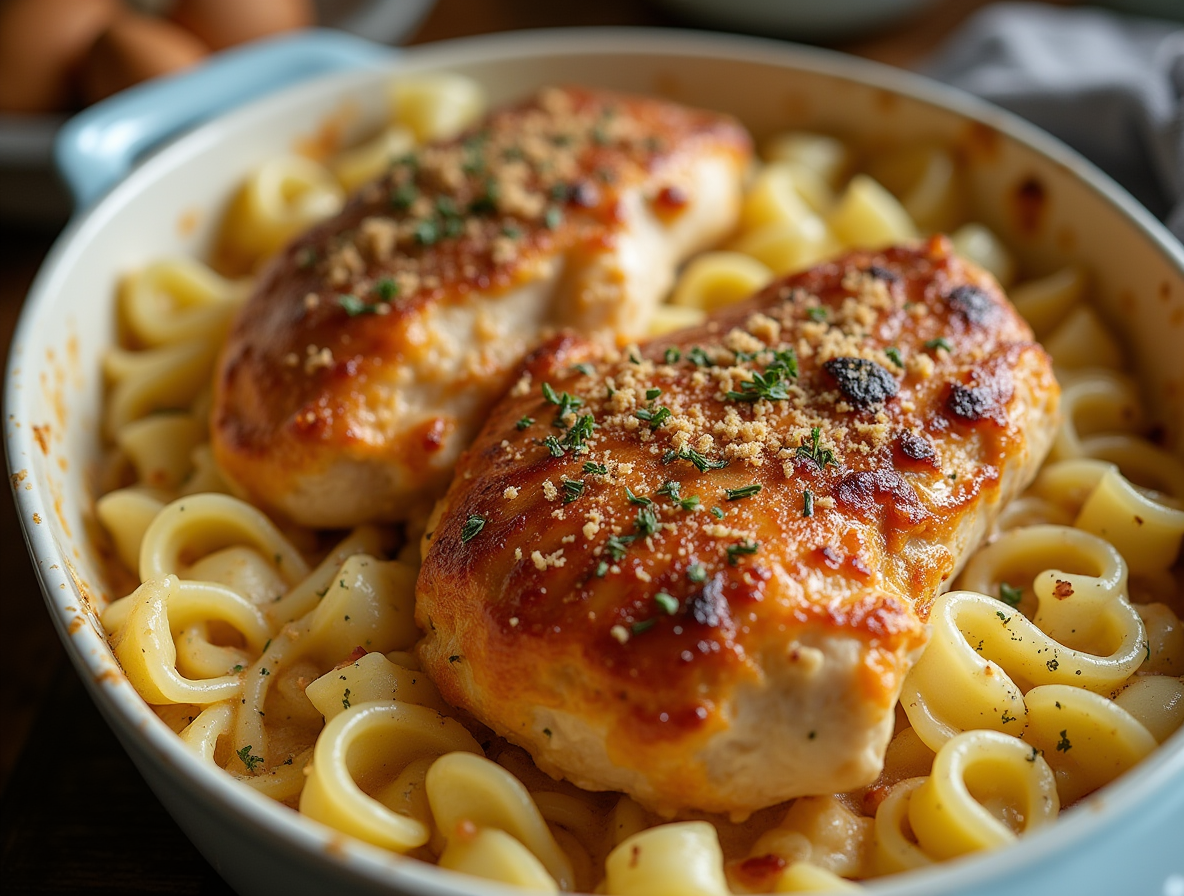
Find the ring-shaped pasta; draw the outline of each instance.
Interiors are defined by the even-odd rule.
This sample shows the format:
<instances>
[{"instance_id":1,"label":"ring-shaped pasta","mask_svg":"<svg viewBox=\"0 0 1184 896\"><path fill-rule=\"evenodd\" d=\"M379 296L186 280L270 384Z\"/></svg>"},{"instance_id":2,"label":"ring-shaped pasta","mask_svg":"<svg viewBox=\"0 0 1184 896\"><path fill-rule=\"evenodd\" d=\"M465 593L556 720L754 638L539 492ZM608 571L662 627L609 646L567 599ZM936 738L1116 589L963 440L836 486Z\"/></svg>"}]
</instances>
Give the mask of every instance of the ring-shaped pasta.
<instances>
[{"instance_id":1,"label":"ring-shaped pasta","mask_svg":"<svg viewBox=\"0 0 1184 896\"><path fill-rule=\"evenodd\" d=\"M137 483L148 487L170 491L177 489L190 475L193 469L192 452L205 437L203 424L189 413L166 412L151 415L127 424L117 434L116 442L136 470Z\"/></svg>"},{"instance_id":2,"label":"ring-shaped pasta","mask_svg":"<svg viewBox=\"0 0 1184 896\"><path fill-rule=\"evenodd\" d=\"M762 288L773 278L773 272L758 260L740 252L716 251L701 254L691 261L679 277L670 301L674 305L701 309L711 312L749 297Z\"/></svg>"},{"instance_id":3,"label":"ring-shaped pasta","mask_svg":"<svg viewBox=\"0 0 1184 896\"><path fill-rule=\"evenodd\" d=\"M1086 500L1108 470L1114 468L1113 464L1102 460L1084 457L1047 463L1041 470L1029 491L1057 505L1074 518Z\"/></svg>"},{"instance_id":4,"label":"ring-shaped pasta","mask_svg":"<svg viewBox=\"0 0 1184 896\"><path fill-rule=\"evenodd\" d=\"M145 346L158 346L196 339L219 339L236 307L248 296L249 281L230 281L194 259L181 256L155 262L123 279L120 290L120 307L133 337Z\"/></svg>"},{"instance_id":5,"label":"ring-shaped pasta","mask_svg":"<svg viewBox=\"0 0 1184 896\"><path fill-rule=\"evenodd\" d=\"M420 706L384 701L357 704L328 722L315 743L312 766L300 798L300 811L309 817L366 842L403 854L428 842L431 831L426 821L397 813L364 791L357 780L376 777L383 772L392 773L423 757L463 752L480 755L481 749L466 729L455 720Z\"/></svg>"},{"instance_id":6,"label":"ring-shaped pasta","mask_svg":"<svg viewBox=\"0 0 1184 896\"><path fill-rule=\"evenodd\" d=\"M1178 509L1184 509L1184 464L1176 457L1142 438L1125 434L1099 434L1082 439L1082 448L1086 456L1113 463L1122 475L1138 488L1146 488L1158 493L1160 501Z\"/></svg>"},{"instance_id":7,"label":"ring-shaped pasta","mask_svg":"<svg viewBox=\"0 0 1184 896\"><path fill-rule=\"evenodd\" d=\"M486 879L498 881L531 892L558 893L559 887L540 861L514 837L499 828L480 828L470 837L451 837L437 864L441 867Z\"/></svg>"},{"instance_id":8,"label":"ring-shaped pasta","mask_svg":"<svg viewBox=\"0 0 1184 896\"><path fill-rule=\"evenodd\" d=\"M476 751L451 753L438 759L428 772L425 783L433 817L449 842L458 836L462 825L474 825L478 828L497 828L513 836L536 856L562 889L571 890L574 884L574 873L570 860L559 846L530 794L516 777Z\"/></svg>"},{"instance_id":9,"label":"ring-shaped pasta","mask_svg":"<svg viewBox=\"0 0 1184 896\"><path fill-rule=\"evenodd\" d=\"M103 358L103 369L111 386L104 415L104 434L112 440L129 423L161 410L187 410L202 390L208 387L218 346L215 342L198 339L140 351L112 348Z\"/></svg>"},{"instance_id":10,"label":"ring-shaped pasta","mask_svg":"<svg viewBox=\"0 0 1184 896\"><path fill-rule=\"evenodd\" d=\"M137 570L139 561L140 549L144 535L152 521L166 504L156 496L136 486L110 492L98 499L95 504L96 516L114 543L116 553L123 565L129 570Z\"/></svg>"},{"instance_id":11,"label":"ring-shaped pasta","mask_svg":"<svg viewBox=\"0 0 1184 896\"><path fill-rule=\"evenodd\" d=\"M142 581L183 572L187 564L218 549L237 544L245 544L255 548L265 558L274 558L276 571L291 587L307 577L309 571L305 560L264 513L243 501L228 495L202 494L180 498L163 508L152 521L142 539L139 561L139 573Z\"/></svg>"},{"instance_id":12,"label":"ring-shaped pasta","mask_svg":"<svg viewBox=\"0 0 1184 896\"><path fill-rule=\"evenodd\" d=\"M201 758L210 763L215 763L215 752L219 739L229 732L232 724L235 710L232 701L208 705L179 735L182 741Z\"/></svg>"},{"instance_id":13,"label":"ring-shaped pasta","mask_svg":"<svg viewBox=\"0 0 1184 896\"><path fill-rule=\"evenodd\" d=\"M901 780L893 786L876 811L874 827L874 849L873 866L877 874L891 874L932 865L933 861L915 841L908 820L908 810L912 793L927 781L927 777L914 777Z\"/></svg>"},{"instance_id":14,"label":"ring-shaped pasta","mask_svg":"<svg viewBox=\"0 0 1184 896\"><path fill-rule=\"evenodd\" d=\"M1184 724L1184 679L1178 675L1136 675L1114 699L1114 703L1132 716L1161 744Z\"/></svg>"},{"instance_id":15,"label":"ring-shaped pasta","mask_svg":"<svg viewBox=\"0 0 1184 896\"><path fill-rule=\"evenodd\" d=\"M305 766L313 754L313 748L308 748L288 757L285 762L275 764L264 773L258 774L235 775L238 780L276 801L285 801L293 799L301 793L306 782Z\"/></svg>"},{"instance_id":16,"label":"ring-shaped pasta","mask_svg":"<svg viewBox=\"0 0 1184 896\"><path fill-rule=\"evenodd\" d=\"M448 707L426 674L407 669L395 663L379 652L370 652L349 665L335 669L308 684L305 694L327 722L355 703L391 700L425 706L442 713L448 712Z\"/></svg>"},{"instance_id":17,"label":"ring-shaped pasta","mask_svg":"<svg viewBox=\"0 0 1184 896\"><path fill-rule=\"evenodd\" d=\"M724 872L724 860L716 829L705 820L664 824L645 829L625 839L608 856L605 863L604 891L611 896L725 896L730 893Z\"/></svg>"},{"instance_id":18,"label":"ring-shaped pasta","mask_svg":"<svg viewBox=\"0 0 1184 896\"><path fill-rule=\"evenodd\" d=\"M1029 725L1023 739L1041 752L1056 774L1056 785L1061 804L1068 805L1108 783L1131 768L1153 751L1157 745L1154 736L1128 712L1115 702L1084 689L1061 685L1048 685L1034 688L1024 697L1029 710Z\"/></svg>"},{"instance_id":19,"label":"ring-shaped pasta","mask_svg":"<svg viewBox=\"0 0 1184 896\"><path fill-rule=\"evenodd\" d=\"M1050 462L1083 457L1087 454L1081 441L1087 436L1103 432L1135 432L1143 425L1142 404L1136 384L1129 377L1107 370L1097 369L1077 372L1060 377L1062 388L1060 399L1061 419L1049 456Z\"/></svg>"},{"instance_id":20,"label":"ring-shaped pasta","mask_svg":"<svg viewBox=\"0 0 1184 896\"><path fill-rule=\"evenodd\" d=\"M983 805L985 801L1006 803L1022 821L1021 834L1051 823L1059 813L1060 803L1054 774L1048 763L1029 745L1018 739L995 731L977 730L964 732L951 740L938 751L931 775L911 793L908 804L908 819L918 843L927 855L937 859L950 859L972 852L1003 846L1015 841L1017 833Z\"/></svg>"},{"instance_id":21,"label":"ring-shaped pasta","mask_svg":"<svg viewBox=\"0 0 1184 896\"><path fill-rule=\"evenodd\" d=\"M1132 572L1140 574L1152 574L1166 570L1174 564L1184 537L1184 511L1169 507L1146 497L1115 469L1111 468L1103 476L1082 507L1075 521L1076 527L1105 539L1119 551Z\"/></svg>"},{"instance_id":22,"label":"ring-shaped pasta","mask_svg":"<svg viewBox=\"0 0 1184 896\"><path fill-rule=\"evenodd\" d=\"M252 650L261 650L269 635L269 628L257 608L231 590L210 583L184 582L172 576L145 581L134 593L112 604L103 614L103 624L112 634L112 649L130 681L149 704L188 703L200 705L215 703L237 696L242 688L241 675L229 674L202 680L190 680L180 675L176 669L177 653L173 632L195 621L218 620L228 623L240 632Z\"/></svg>"},{"instance_id":23,"label":"ring-shaped pasta","mask_svg":"<svg viewBox=\"0 0 1184 896\"><path fill-rule=\"evenodd\" d=\"M1147 658L1139 670L1142 674L1172 675L1177 676L1184 674L1184 626L1171 608L1162 603L1136 604L1136 609L1144 623L1148 640Z\"/></svg>"}]
</instances>

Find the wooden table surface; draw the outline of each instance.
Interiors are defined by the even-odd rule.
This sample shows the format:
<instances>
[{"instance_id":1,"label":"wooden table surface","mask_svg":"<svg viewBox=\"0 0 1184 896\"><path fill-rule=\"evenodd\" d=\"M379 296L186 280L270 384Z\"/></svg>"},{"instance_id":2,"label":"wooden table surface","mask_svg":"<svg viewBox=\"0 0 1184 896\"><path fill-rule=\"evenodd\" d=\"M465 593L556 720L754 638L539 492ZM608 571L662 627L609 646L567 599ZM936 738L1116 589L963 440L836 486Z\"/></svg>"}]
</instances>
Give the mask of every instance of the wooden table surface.
<instances>
[{"instance_id":1,"label":"wooden table surface","mask_svg":"<svg viewBox=\"0 0 1184 896\"><path fill-rule=\"evenodd\" d=\"M177 828L144 783L88 699L65 656L44 608L15 516L9 491L5 488L0 509L0 598L9 634L0 653L0 876L5 893L228 894L232 892ZM629 0L607 0L575 4L543 3L532 0L440 0L413 38L412 44L516 28L601 25L685 26L658 6ZM919 60L967 16L990 0L946 0L921 18L837 48L886 63L907 66ZM56 233L0 222L0 360L4 357L27 289Z\"/></svg>"}]
</instances>

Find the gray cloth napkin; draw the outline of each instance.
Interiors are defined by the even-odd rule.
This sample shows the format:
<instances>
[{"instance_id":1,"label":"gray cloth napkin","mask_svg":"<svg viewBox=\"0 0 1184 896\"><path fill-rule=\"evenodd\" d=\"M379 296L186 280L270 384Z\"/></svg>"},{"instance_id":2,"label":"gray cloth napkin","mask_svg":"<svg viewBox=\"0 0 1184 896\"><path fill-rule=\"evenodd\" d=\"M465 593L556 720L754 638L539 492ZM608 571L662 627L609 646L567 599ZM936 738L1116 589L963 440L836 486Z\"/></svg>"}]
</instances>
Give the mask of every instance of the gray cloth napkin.
<instances>
[{"instance_id":1,"label":"gray cloth napkin","mask_svg":"<svg viewBox=\"0 0 1184 896\"><path fill-rule=\"evenodd\" d=\"M1177 23L1129 17L1091 8L1065 9L1030 3L998 3L986 7L966 22L921 69L926 75L981 96L1022 116L1070 144L1121 183L1184 241L1184 28Z\"/></svg>"}]
</instances>

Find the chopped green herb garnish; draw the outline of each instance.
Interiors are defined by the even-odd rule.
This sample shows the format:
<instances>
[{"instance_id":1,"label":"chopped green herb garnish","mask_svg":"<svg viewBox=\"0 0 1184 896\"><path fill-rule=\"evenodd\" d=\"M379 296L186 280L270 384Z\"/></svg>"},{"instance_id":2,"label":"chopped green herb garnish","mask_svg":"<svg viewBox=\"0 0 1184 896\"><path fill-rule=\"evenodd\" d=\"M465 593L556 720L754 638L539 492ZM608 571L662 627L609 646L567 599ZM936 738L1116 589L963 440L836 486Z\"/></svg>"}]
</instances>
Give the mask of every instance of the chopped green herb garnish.
<instances>
[{"instance_id":1,"label":"chopped green herb garnish","mask_svg":"<svg viewBox=\"0 0 1184 896\"><path fill-rule=\"evenodd\" d=\"M818 322L826 321L828 317L828 308L820 306L815 306L807 309L807 314L811 321Z\"/></svg>"},{"instance_id":2,"label":"chopped green herb garnish","mask_svg":"<svg viewBox=\"0 0 1184 896\"><path fill-rule=\"evenodd\" d=\"M952 344L944 337L938 337L924 342L924 347L929 350L934 350L941 349L952 354Z\"/></svg>"},{"instance_id":3,"label":"chopped green herb garnish","mask_svg":"<svg viewBox=\"0 0 1184 896\"><path fill-rule=\"evenodd\" d=\"M438 242L440 238L439 224L433 220L423 220L415 228L413 234L415 240L422 246L431 246Z\"/></svg>"},{"instance_id":4,"label":"chopped green herb garnish","mask_svg":"<svg viewBox=\"0 0 1184 896\"><path fill-rule=\"evenodd\" d=\"M595 371L594 367L590 364L586 362L574 364L572 369L584 375L589 376L593 375Z\"/></svg>"},{"instance_id":5,"label":"chopped green herb garnish","mask_svg":"<svg viewBox=\"0 0 1184 896\"><path fill-rule=\"evenodd\" d=\"M650 619L636 622L631 625L631 631L633 635L639 635L651 629L656 623L656 619Z\"/></svg>"},{"instance_id":6,"label":"chopped green herb garnish","mask_svg":"<svg viewBox=\"0 0 1184 896\"><path fill-rule=\"evenodd\" d=\"M713 506L711 509L711 514L721 521L724 517L724 512L721 508L717 506Z\"/></svg>"},{"instance_id":7,"label":"chopped green herb garnish","mask_svg":"<svg viewBox=\"0 0 1184 896\"><path fill-rule=\"evenodd\" d=\"M1018 718L1010 714L1008 710L1005 709L1001 716L1001 720L1002 724L1007 724L1016 720Z\"/></svg>"},{"instance_id":8,"label":"chopped green herb garnish","mask_svg":"<svg viewBox=\"0 0 1184 896\"><path fill-rule=\"evenodd\" d=\"M761 399L766 399L771 401L788 399L789 395L783 378L786 368L769 366L763 374L753 370L752 379L741 383L739 391L730 391L726 393L728 398L732 400L748 402L754 402Z\"/></svg>"},{"instance_id":9,"label":"chopped green herb garnish","mask_svg":"<svg viewBox=\"0 0 1184 896\"><path fill-rule=\"evenodd\" d=\"M461 537L462 543L468 543L482 531L486 523L486 519L483 515L473 514L468 517L461 530Z\"/></svg>"},{"instance_id":10,"label":"chopped green herb garnish","mask_svg":"<svg viewBox=\"0 0 1184 896\"><path fill-rule=\"evenodd\" d=\"M838 465L832 450L820 448L821 431L819 427L811 427L811 444L808 446L804 443L795 450L797 455L813 461L821 471L828 465Z\"/></svg>"},{"instance_id":11,"label":"chopped green herb garnish","mask_svg":"<svg viewBox=\"0 0 1184 896\"><path fill-rule=\"evenodd\" d=\"M727 501L733 501L743 499L754 496L761 491L762 486L759 484L752 484L738 488L725 490Z\"/></svg>"},{"instance_id":12,"label":"chopped green herb garnish","mask_svg":"<svg viewBox=\"0 0 1184 896\"><path fill-rule=\"evenodd\" d=\"M898 348L894 346L885 349L885 353L892 362L895 365L900 368L904 367L902 357Z\"/></svg>"},{"instance_id":13,"label":"chopped green herb garnish","mask_svg":"<svg viewBox=\"0 0 1184 896\"><path fill-rule=\"evenodd\" d=\"M651 535L656 531L658 523L657 517L655 512L651 506L643 506L637 513L635 524L638 531L645 535Z\"/></svg>"},{"instance_id":14,"label":"chopped green herb garnish","mask_svg":"<svg viewBox=\"0 0 1184 896\"><path fill-rule=\"evenodd\" d=\"M604 475L608 475L608 468L605 464L589 461L585 461L583 465L583 472L589 474Z\"/></svg>"},{"instance_id":15,"label":"chopped green herb garnish","mask_svg":"<svg viewBox=\"0 0 1184 896\"><path fill-rule=\"evenodd\" d=\"M600 561L598 565L595 573L598 578L603 578L607 573L610 565L605 561Z\"/></svg>"},{"instance_id":16,"label":"chopped green herb garnish","mask_svg":"<svg viewBox=\"0 0 1184 896\"><path fill-rule=\"evenodd\" d=\"M379 303L367 303L352 294L338 294L338 302L348 316L353 317L366 314L378 314L383 313L384 306Z\"/></svg>"},{"instance_id":17,"label":"chopped green herb garnish","mask_svg":"<svg viewBox=\"0 0 1184 896\"><path fill-rule=\"evenodd\" d=\"M695 346L690 349L687 354L687 360L696 366L706 367L707 366L713 366L711 359L701 347Z\"/></svg>"},{"instance_id":18,"label":"chopped green herb garnish","mask_svg":"<svg viewBox=\"0 0 1184 896\"><path fill-rule=\"evenodd\" d=\"M584 414L578 418L565 435L563 441L564 446L578 452L587 451L585 441L592 436L595 427L594 416L590 414Z\"/></svg>"},{"instance_id":19,"label":"chopped green herb garnish","mask_svg":"<svg viewBox=\"0 0 1184 896\"><path fill-rule=\"evenodd\" d=\"M687 568L686 573L688 580L694 583L702 583L706 581L707 575L705 567L700 563L696 563Z\"/></svg>"},{"instance_id":20,"label":"chopped green herb garnish","mask_svg":"<svg viewBox=\"0 0 1184 896\"><path fill-rule=\"evenodd\" d=\"M636 418L649 423L652 431L658 429L672 414L671 410L667 407L661 406L654 409L645 408L639 409L633 414Z\"/></svg>"},{"instance_id":21,"label":"chopped green herb garnish","mask_svg":"<svg viewBox=\"0 0 1184 896\"><path fill-rule=\"evenodd\" d=\"M344 691L342 699L343 708L348 709L352 706L349 698L351 693L351 689L347 687Z\"/></svg>"},{"instance_id":22,"label":"chopped green herb garnish","mask_svg":"<svg viewBox=\"0 0 1184 896\"><path fill-rule=\"evenodd\" d=\"M1006 582L1000 582L1000 599L1006 603L1013 607L1017 607L1022 599L1023 589L1020 587L1015 587Z\"/></svg>"},{"instance_id":23,"label":"chopped green herb garnish","mask_svg":"<svg viewBox=\"0 0 1184 896\"><path fill-rule=\"evenodd\" d=\"M563 479L562 484L564 491L563 504L567 504L571 503L583 495L585 488L585 483L581 480Z\"/></svg>"},{"instance_id":24,"label":"chopped green herb garnish","mask_svg":"<svg viewBox=\"0 0 1184 896\"><path fill-rule=\"evenodd\" d=\"M1067 729L1060 731L1060 739L1055 747L1057 751L1066 753L1073 747L1067 735Z\"/></svg>"},{"instance_id":25,"label":"chopped green herb garnish","mask_svg":"<svg viewBox=\"0 0 1184 896\"><path fill-rule=\"evenodd\" d=\"M624 558L628 545L637 539L635 535L625 536L619 536L614 534L609 536L605 546L614 562L618 562Z\"/></svg>"},{"instance_id":26,"label":"chopped green herb garnish","mask_svg":"<svg viewBox=\"0 0 1184 896\"><path fill-rule=\"evenodd\" d=\"M246 767L249 772L253 772L257 767L263 764L264 760L260 757L255 756L251 753L252 745L246 745L241 749L236 751L236 754Z\"/></svg>"},{"instance_id":27,"label":"chopped green herb garnish","mask_svg":"<svg viewBox=\"0 0 1184 896\"><path fill-rule=\"evenodd\" d=\"M388 302L395 298L398 294L398 285L391 277L381 277L374 285L374 291L382 300Z\"/></svg>"},{"instance_id":28,"label":"chopped green herb garnish","mask_svg":"<svg viewBox=\"0 0 1184 896\"><path fill-rule=\"evenodd\" d=\"M759 542L751 541L753 542L742 542L730 545L726 549L729 564L734 566L738 564L740 556L757 554L759 547Z\"/></svg>"},{"instance_id":29,"label":"chopped green herb garnish","mask_svg":"<svg viewBox=\"0 0 1184 896\"><path fill-rule=\"evenodd\" d=\"M543 222L545 227L550 230L555 230L560 226L563 220L563 213L561 209L556 206L551 206L545 211Z\"/></svg>"},{"instance_id":30,"label":"chopped green herb garnish","mask_svg":"<svg viewBox=\"0 0 1184 896\"><path fill-rule=\"evenodd\" d=\"M662 392L661 388L651 388L646 390L646 400L652 401L656 399L661 396Z\"/></svg>"},{"instance_id":31,"label":"chopped green herb garnish","mask_svg":"<svg viewBox=\"0 0 1184 896\"><path fill-rule=\"evenodd\" d=\"M520 431L524 430L530 426L535 422L534 418L528 416L524 416L518 420L515 427Z\"/></svg>"},{"instance_id":32,"label":"chopped green herb garnish","mask_svg":"<svg viewBox=\"0 0 1184 896\"><path fill-rule=\"evenodd\" d=\"M803 509L802 513L803 517L810 517L813 515L814 501L814 497L812 493L809 489L805 489L803 495Z\"/></svg>"},{"instance_id":33,"label":"chopped green herb garnish","mask_svg":"<svg viewBox=\"0 0 1184 896\"><path fill-rule=\"evenodd\" d=\"M672 364L681 360L681 353L679 349L675 347L670 347L665 350L664 359L667 364Z\"/></svg>"},{"instance_id":34,"label":"chopped green herb garnish","mask_svg":"<svg viewBox=\"0 0 1184 896\"><path fill-rule=\"evenodd\" d=\"M728 461L724 459L714 461L708 460L701 452L689 447L685 447L673 455L678 459L688 460L701 472L705 472L709 470L722 469L728 465Z\"/></svg>"},{"instance_id":35,"label":"chopped green herb garnish","mask_svg":"<svg viewBox=\"0 0 1184 896\"><path fill-rule=\"evenodd\" d=\"M677 599L665 592L658 592L654 597L655 603L668 615L673 615L678 611L679 603Z\"/></svg>"},{"instance_id":36,"label":"chopped green herb garnish","mask_svg":"<svg viewBox=\"0 0 1184 896\"><path fill-rule=\"evenodd\" d=\"M635 495L627 485L626 487L627 497L630 503L643 506L650 506L653 502L649 497Z\"/></svg>"},{"instance_id":37,"label":"chopped green herb garnish","mask_svg":"<svg viewBox=\"0 0 1184 896\"><path fill-rule=\"evenodd\" d=\"M408 182L400 185L393 190L390 196L390 203L395 209L403 211L407 210L419 195L417 189L413 183Z\"/></svg>"},{"instance_id":38,"label":"chopped green herb garnish","mask_svg":"<svg viewBox=\"0 0 1184 896\"><path fill-rule=\"evenodd\" d=\"M543 443L548 449L552 457L563 457L566 453L565 449L559 442L558 438L552 434L544 438Z\"/></svg>"}]
</instances>

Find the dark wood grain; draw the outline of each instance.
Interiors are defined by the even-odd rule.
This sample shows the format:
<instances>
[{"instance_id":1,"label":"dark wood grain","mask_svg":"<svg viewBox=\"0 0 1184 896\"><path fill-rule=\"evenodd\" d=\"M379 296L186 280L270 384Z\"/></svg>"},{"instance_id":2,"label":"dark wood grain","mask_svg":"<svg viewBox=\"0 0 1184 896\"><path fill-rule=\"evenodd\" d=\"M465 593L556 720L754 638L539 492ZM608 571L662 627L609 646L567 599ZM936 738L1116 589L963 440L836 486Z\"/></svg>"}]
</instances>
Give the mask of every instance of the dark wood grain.
<instances>
[{"instance_id":1,"label":"dark wood grain","mask_svg":"<svg viewBox=\"0 0 1184 896\"><path fill-rule=\"evenodd\" d=\"M0 655L0 876L5 894L121 893L126 894L226 894L231 892L164 812L91 704L65 657L46 613L13 511L11 495L6 489L0 503L0 576L4 616L9 632ZM418 30L413 43L512 29L598 25L686 26L658 4L628 0L572 4L540 3L533 0L441 0ZM836 48L892 64L909 65L917 61L972 12L990 0L947 0L922 17ZM0 352L6 355L15 320L33 276L54 235L8 226L0 228Z\"/></svg>"}]
</instances>

